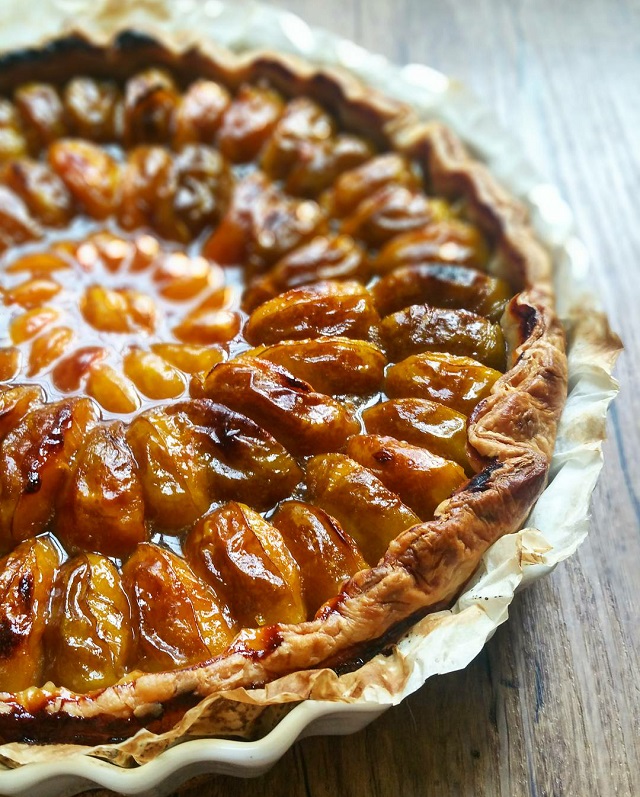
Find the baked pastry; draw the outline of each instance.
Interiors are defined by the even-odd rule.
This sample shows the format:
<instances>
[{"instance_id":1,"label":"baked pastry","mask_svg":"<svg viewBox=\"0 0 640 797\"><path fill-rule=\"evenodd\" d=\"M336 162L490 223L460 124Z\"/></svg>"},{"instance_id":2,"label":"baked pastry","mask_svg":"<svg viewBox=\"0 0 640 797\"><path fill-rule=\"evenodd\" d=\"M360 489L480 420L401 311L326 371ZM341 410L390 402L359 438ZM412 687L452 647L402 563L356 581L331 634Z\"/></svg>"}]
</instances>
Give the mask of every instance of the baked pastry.
<instances>
[{"instance_id":1,"label":"baked pastry","mask_svg":"<svg viewBox=\"0 0 640 797\"><path fill-rule=\"evenodd\" d=\"M387 646L420 615L451 605L493 541L519 527L544 486L567 383L563 333L554 313L549 258L528 227L526 213L441 124L420 124L407 108L366 91L355 82L273 54L238 57L205 48L178 52L146 36L127 32L104 46L76 36L0 60L0 283L4 307L0 328L0 578L0 737L4 740L99 742L125 738L140 728L164 730L205 696L320 668L351 669Z\"/></svg>"}]
</instances>

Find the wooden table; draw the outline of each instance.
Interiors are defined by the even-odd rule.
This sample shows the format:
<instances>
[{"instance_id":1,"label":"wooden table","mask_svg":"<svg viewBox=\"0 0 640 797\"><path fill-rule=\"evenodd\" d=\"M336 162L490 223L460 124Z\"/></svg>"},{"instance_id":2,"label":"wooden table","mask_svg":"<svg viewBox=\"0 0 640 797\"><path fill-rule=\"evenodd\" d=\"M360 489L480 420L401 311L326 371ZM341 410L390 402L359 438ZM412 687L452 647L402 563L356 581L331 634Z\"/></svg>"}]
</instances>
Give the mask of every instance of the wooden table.
<instances>
[{"instance_id":1,"label":"wooden table","mask_svg":"<svg viewBox=\"0 0 640 797\"><path fill-rule=\"evenodd\" d=\"M640 2L633 0L271 0L273 4L301 14L310 23L327 27L399 62L422 61L461 79L497 112L503 124L517 133L532 160L560 188L575 211L578 232L590 250L595 268L595 286L628 350L617 368L623 391L610 416L604 471L594 497L591 536L572 559L516 599L509 620L467 670L429 681L418 693L355 736L307 739L294 746L267 776L249 782L220 776L201 779L180 789L181 797L286 795L316 797L494 797L637 797L640 793L640 468L639 444L640 390L630 384L640 358L639 291L640 273Z\"/></svg>"}]
</instances>

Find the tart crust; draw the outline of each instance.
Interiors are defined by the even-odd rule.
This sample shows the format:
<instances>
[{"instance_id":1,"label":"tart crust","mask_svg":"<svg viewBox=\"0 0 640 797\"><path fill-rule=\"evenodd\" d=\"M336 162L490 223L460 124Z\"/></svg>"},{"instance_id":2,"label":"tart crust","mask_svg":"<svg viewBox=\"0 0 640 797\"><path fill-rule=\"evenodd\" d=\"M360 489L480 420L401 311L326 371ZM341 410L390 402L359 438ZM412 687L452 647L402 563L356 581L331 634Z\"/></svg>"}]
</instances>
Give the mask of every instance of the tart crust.
<instances>
[{"instance_id":1,"label":"tart crust","mask_svg":"<svg viewBox=\"0 0 640 797\"><path fill-rule=\"evenodd\" d=\"M108 42L79 34L46 43L40 48L0 56L0 90L7 91L45 74L53 82L84 73L122 78L151 63L167 66L178 75L210 77L231 86L266 78L286 96L307 95L324 104L345 128L415 158L438 194L464 196L470 217L495 241L499 273L519 292L507 308L502 323L508 344L510 368L476 409L468 423L470 454L479 473L438 507L435 518L406 530L391 543L384 558L374 567L356 574L315 620L295 625L277 625L258 630L245 629L226 653L200 665L170 672L142 675L91 694L77 695L64 689L33 689L17 694L0 693L0 739L4 741L97 744L129 737L143 727L159 734L173 727L186 711L208 696L240 688L251 689L295 673L298 693L309 690L318 669L352 670L388 646L419 617L449 606L473 574L487 548L501 536L519 529L545 486L559 418L566 397L567 379L564 333L554 311L550 257L532 233L524 206L504 191L484 166L471 158L454 134L439 123L421 123L408 107L380 96L347 74L318 68L292 57L263 52L237 56L207 43L187 47L127 30Z\"/></svg>"}]
</instances>

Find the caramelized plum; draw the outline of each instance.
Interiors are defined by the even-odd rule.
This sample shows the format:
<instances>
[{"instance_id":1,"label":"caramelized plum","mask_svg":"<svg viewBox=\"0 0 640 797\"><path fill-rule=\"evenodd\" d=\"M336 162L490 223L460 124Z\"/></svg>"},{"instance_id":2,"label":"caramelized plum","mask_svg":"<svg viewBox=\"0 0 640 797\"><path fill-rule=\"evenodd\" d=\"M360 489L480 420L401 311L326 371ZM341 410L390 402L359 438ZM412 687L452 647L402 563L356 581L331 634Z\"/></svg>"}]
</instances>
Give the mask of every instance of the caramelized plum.
<instances>
[{"instance_id":1,"label":"caramelized plum","mask_svg":"<svg viewBox=\"0 0 640 797\"><path fill-rule=\"evenodd\" d=\"M362 202L383 188L390 185L403 186L411 190L417 190L420 186L420 180L409 161L402 156L395 153L386 153L371 159L360 166L346 172L339 177L334 187L326 196L324 202L329 208L332 214L339 217L343 217L353 213Z\"/></svg>"},{"instance_id":2,"label":"caramelized plum","mask_svg":"<svg viewBox=\"0 0 640 797\"><path fill-rule=\"evenodd\" d=\"M87 377L92 367L107 356L107 352L103 347L92 346L79 348L56 364L52 372L52 382L57 389L65 393L69 393L79 390L81 384Z\"/></svg>"},{"instance_id":3,"label":"caramelized plum","mask_svg":"<svg viewBox=\"0 0 640 797\"><path fill-rule=\"evenodd\" d=\"M298 501L288 501L281 505L271 519L272 524L280 531L286 544L299 566L304 600L308 617L312 617L321 605L339 592L344 581L368 566L355 542L341 527L337 521L321 509Z\"/></svg>"},{"instance_id":4,"label":"caramelized plum","mask_svg":"<svg viewBox=\"0 0 640 797\"><path fill-rule=\"evenodd\" d=\"M95 284L89 286L80 299L80 310L86 322L95 329L102 332L128 333L143 330L149 332L154 330L156 322L156 309L152 299L136 291L126 289L114 290Z\"/></svg>"},{"instance_id":5,"label":"caramelized plum","mask_svg":"<svg viewBox=\"0 0 640 797\"><path fill-rule=\"evenodd\" d=\"M69 260L57 253L38 252L21 256L10 264L6 266L6 273L12 274L17 273L29 273L35 277L47 277L57 271L69 270L70 266Z\"/></svg>"},{"instance_id":6,"label":"caramelized plum","mask_svg":"<svg viewBox=\"0 0 640 797\"><path fill-rule=\"evenodd\" d=\"M378 309L381 315L385 316L413 305L425 303L433 307L459 309L465 309L488 318L493 321L499 320L512 294L511 290L505 281L485 275L471 268L439 264L423 263L404 266L396 269L374 285L372 291Z\"/></svg>"},{"instance_id":7,"label":"caramelized plum","mask_svg":"<svg viewBox=\"0 0 640 797\"><path fill-rule=\"evenodd\" d=\"M285 369L266 360L240 358L229 362L217 364L207 376L204 385L204 391L206 396L246 415L268 431L292 453L302 455L341 449L349 435L359 432L359 425L343 406L333 399L313 391L309 384L296 378Z\"/></svg>"},{"instance_id":8,"label":"caramelized plum","mask_svg":"<svg viewBox=\"0 0 640 797\"><path fill-rule=\"evenodd\" d=\"M203 255L222 265L243 265L249 275L275 263L289 252L317 235L325 232L327 226L325 214L316 202L295 199L287 196L261 172L257 172L240 181L236 186L229 209L219 225L204 244Z\"/></svg>"},{"instance_id":9,"label":"caramelized plum","mask_svg":"<svg viewBox=\"0 0 640 797\"><path fill-rule=\"evenodd\" d=\"M122 189L120 205L118 212L118 220L124 229L131 230L145 226L156 228L158 213L158 205L166 205L173 196L175 188L175 178L171 154L164 148L157 146L139 146L129 152L122 179Z\"/></svg>"},{"instance_id":10,"label":"caramelized plum","mask_svg":"<svg viewBox=\"0 0 640 797\"><path fill-rule=\"evenodd\" d=\"M490 368L470 358L439 352L430 352L409 357L388 369L385 385L385 392L391 397L409 397L422 398L441 403L468 416L479 401L489 394L493 385L501 375L498 371Z\"/></svg>"},{"instance_id":11,"label":"caramelized plum","mask_svg":"<svg viewBox=\"0 0 640 797\"><path fill-rule=\"evenodd\" d=\"M86 77L78 77L71 80L65 88L63 97L66 116L69 126L74 135L89 141L102 142L110 142L119 140L123 134L122 99L116 84L106 81L99 81Z\"/></svg>"},{"instance_id":12,"label":"caramelized plum","mask_svg":"<svg viewBox=\"0 0 640 797\"><path fill-rule=\"evenodd\" d=\"M133 383L118 370L108 364L101 361L101 351L99 348L96 356L89 355L90 364L86 384L86 393L91 396L107 411L117 414L129 414L140 408L141 402ZM61 382L57 374L53 374L57 383ZM84 365L84 358L81 358L80 365Z\"/></svg>"},{"instance_id":13,"label":"caramelized plum","mask_svg":"<svg viewBox=\"0 0 640 797\"><path fill-rule=\"evenodd\" d=\"M41 237L42 231L39 225L31 215L24 201L15 193L0 184L0 254L13 245L35 240Z\"/></svg>"},{"instance_id":14,"label":"caramelized plum","mask_svg":"<svg viewBox=\"0 0 640 797\"><path fill-rule=\"evenodd\" d=\"M272 133L276 124L284 109L284 102L278 94L270 89L246 84L241 87L224 115L217 139L220 150L224 156L237 163L244 163L254 159Z\"/></svg>"},{"instance_id":15,"label":"caramelized plum","mask_svg":"<svg viewBox=\"0 0 640 797\"><path fill-rule=\"evenodd\" d=\"M222 276L218 277L221 270L211 264L203 257L189 257L181 252L170 252L159 255L154 264L153 279L163 296L176 302L183 302L194 298L199 294L212 282L218 282L222 285Z\"/></svg>"},{"instance_id":16,"label":"caramelized plum","mask_svg":"<svg viewBox=\"0 0 640 797\"><path fill-rule=\"evenodd\" d=\"M215 223L225 210L231 193L232 178L227 164L215 150L200 144L187 145L174 158L162 147L138 147L130 153L123 180L122 200L119 215L121 224L127 229L134 229L141 226L150 226L164 237L187 243L209 223Z\"/></svg>"},{"instance_id":17,"label":"caramelized plum","mask_svg":"<svg viewBox=\"0 0 640 797\"><path fill-rule=\"evenodd\" d=\"M353 214L344 220L341 227L342 232L364 240L371 246L379 247L394 237L423 227L432 222L449 216L451 212L450 208L443 200L426 198L423 193L392 184L383 188L360 203Z\"/></svg>"},{"instance_id":18,"label":"caramelized plum","mask_svg":"<svg viewBox=\"0 0 640 797\"><path fill-rule=\"evenodd\" d=\"M357 339L371 338L380 320L369 291L359 283L352 281L340 282L324 281L307 286L292 289L264 303L253 312L244 329L245 338L253 345L278 343L283 340L296 340L326 336L339 336Z\"/></svg>"},{"instance_id":19,"label":"caramelized plum","mask_svg":"<svg viewBox=\"0 0 640 797\"><path fill-rule=\"evenodd\" d=\"M481 233L476 227L455 218L446 218L430 223L424 228L396 236L383 247L373 262L376 271L383 274L406 265L435 262L479 268L485 268L489 256L488 245Z\"/></svg>"},{"instance_id":20,"label":"caramelized plum","mask_svg":"<svg viewBox=\"0 0 640 797\"><path fill-rule=\"evenodd\" d=\"M117 569L108 558L91 553L83 553L63 564L55 580L51 602L51 609L45 639L47 657L46 678L56 684L81 693L110 686L119 680L125 673L133 642L129 603Z\"/></svg>"},{"instance_id":21,"label":"caramelized plum","mask_svg":"<svg viewBox=\"0 0 640 797\"><path fill-rule=\"evenodd\" d=\"M166 408L166 413L189 430L199 449L206 458L211 494L217 500L239 500L261 510L266 510L291 493L303 477L302 472L290 454L267 432L247 417L206 399L176 403Z\"/></svg>"},{"instance_id":22,"label":"caramelized plum","mask_svg":"<svg viewBox=\"0 0 640 797\"><path fill-rule=\"evenodd\" d=\"M104 219L113 214L118 203L121 175L120 164L102 148L95 144L81 140L69 139L62 139L51 145L48 152L48 159L51 167L63 181L74 198L89 216L99 219Z\"/></svg>"},{"instance_id":23,"label":"caramelized plum","mask_svg":"<svg viewBox=\"0 0 640 797\"><path fill-rule=\"evenodd\" d=\"M28 385L19 385L17 386L0 386L0 442L32 409L43 406L45 395L40 386Z\"/></svg>"},{"instance_id":24,"label":"caramelized plum","mask_svg":"<svg viewBox=\"0 0 640 797\"><path fill-rule=\"evenodd\" d=\"M470 467L466 451L466 417L457 411L436 402L417 398L406 398L386 401L364 410L362 417L368 434L392 437L427 449L433 453L458 463L469 473Z\"/></svg>"},{"instance_id":25,"label":"caramelized plum","mask_svg":"<svg viewBox=\"0 0 640 797\"><path fill-rule=\"evenodd\" d=\"M360 137L344 133L340 133L334 138L316 146L303 158L296 163L289 173L285 183L285 189L293 195L315 197L333 183L340 174L365 162L373 153L373 147Z\"/></svg>"},{"instance_id":26,"label":"caramelized plum","mask_svg":"<svg viewBox=\"0 0 640 797\"><path fill-rule=\"evenodd\" d=\"M180 97L173 80L166 72L154 68L150 68L136 75L126 82L124 101L124 142L127 147L142 143L168 143L173 133L174 121L180 102Z\"/></svg>"},{"instance_id":27,"label":"caramelized plum","mask_svg":"<svg viewBox=\"0 0 640 797\"><path fill-rule=\"evenodd\" d=\"M307 618L302 597L299 568L278 530L246 505L231 502L202 518L188 535L185 544L185 554L193 569L214 588L217 594L224 596L238 624L245 627L259 627L276 623L298 623Z\"/></svg>"},{"instance_id":28,"label":"caramelized plum","mask_svg":"<svg viewBox=\"0 0 640 797\"><path fill-rule=\"evenodd\" d=\"M19 374L22 358L20 349L14 346L2 346L0 349L0 383L9 381Z\"/></svg>"},{"instance_id":29,"label":"caramelized plum","mask_svg":"<svg viewBox=\"0 0 640 797\"><path fill-rule=\"evenodd\" d=\"M69 463L82 445L87 433L97 422L95 405L88 399L74 399L51 404L31 410L5 436L0 448L0 548L5 549L12 544L44 532L53 514L55 502L68 477Z\"/></svg>"},{"instance_id":30,"label":"caramelized plum","mask_svg":"<svg viewBox=\"0 0 640 797\"><path fill-rule=\"evenodd\" d=\"M223 344L232 340L240 331L241 322L239 314L224 308L209 307L207 302L191 311L172 331L176 338L185 343L204 346L208 345Z\"/></svg>"},{"instance_id":31,"label":"caramelized plum","mask_svg":"<svg viewBox=\"0 0 640 797\"><path fill-rule=\"evenodd\" d=\"M134 668L150 672L169 670L179 666L198 664L222 652L234 638L235 627L227 608L211 587L198 578L182 558L156 545L143 542L125 564L122 571L123 584L129 598L136 633L131 663Z\"/></svg>"},{"instance_id":32,"label":"caramelized plum","mask_svg":"<svg viewBox=\"0 0 640 797\"><path fill-rule=\"evenodd\" d=\"M122 424L99 425L90 432L72 467L70 476L58 500L56 512L56 534L69 552L92 551L124 559L138 544L148 538L144 520L144 504L141 481L133 455L126 442Z\"/></svg>"},{"instance_id":33,"label":"caramelized plum","mask_svg":"<svg viewBox=\"0 0 640 797\"><path fill-rule=\"evenodd\" d=\"M226 161L215 149L199 144L186 145L176 156L174 162L176 186L171 211L178 221L163 224L158 227L160 232L172 226L179 227L179 221L188 229L187 240L199 234L206 225L216 224L225 212L230 200L233 184L232 174ZM186 238L173 233L170 237L182 240Z\"/></svg>"},{"instance_id":34,"label":"caramelized plum","mask_svg":"<svg viewBox=\"0 0 640 797\"><path fill-rule=\"evenodd\" d=\"M431 307L427 305L415 305L386 317L381 323L381 332L386 350L391 360L396 362L410 356L428 351L433 352L448 352L458 355L472 358L491 368L498 370L505 368L505 344L501 327L480 316L465 310L449 310Z\"/></svg>"},{"instance_id":35,"label":"caramelized plum","mask_svg":"<svg viewBox=\"0 0 640 797\"><path fill-rule=\"evenodd\" d=\"M33 342L29 353L27 375L31 377L36 375L45 370L64 354L74 339L75 333L71 328L64 326L59 326L48 330L37 337Z\"/></svg>"},{"instance_id":36,"label":"caramelized plum","mask_svg":"<svg viewBox=\"0 0 640 797\"><path fill-rule=\"evenodd\" d=\"M151 346L152 351L160 356L169 363L187 374L206 373L216 364L224 360L225 356L223 350L208 346L191 345L183 343L156 343Z\"/></svg>"},{"instance_id":37,"label":"caramelized plum","mask_svg":"<svg viewBox=\"0 0 640 797\"><path fill-rule=\"evenodd\" d=\"M267 509L289 494L303 477L294 460L273 437L243 415L207 400L193 400L150 411L134 419L127 432L128 440L140 465L147 515L157 527L170 531L179 531L195 521L213 503L233 498L245 501L260 509Z\"/></svg>"},{"instance_id":38,"label":"caramelized plum","mask_svg":"<svg viewBox=\"0 0 640 797\"><path fill-rule=\"evenodd\" d=\"M284 180L295 165L301 160L308 158L314 147L325 142L335 134L335 124L330 116L316 103L305 97L298 97L288 103L267 144L260 160L261 166L267 174L274 179Z\"/></svg>"},{"instance_id":39,"label":"caramelized plum","mask_svg":"<svg viewBox=\"0 0 640 797\"><path fill-rule=\"evenodd\" d=\"M341 395L346 394L365 395L372 394L381 389L384 378L384 371L386 360L383 354L374 344L362 341L336 337L296 341L287 341L250 352L253 356L267 360L286 369L297 378L306 381L318 392L330 395Z\"/></svg>"},{"instance_id":40,"label":"caramelized plum","mask_svg":"<svg viewBox=\"0 0 640 797\"><path fill-rule=\"evenodd\" d=\"M28 148L26 139L22 131L21 123L15 107L9 100L0 97L0 162L9 159L18 158L27 155Z\"/></svg>"},{"instance_id":41,"label":"caramelized plum","mask_svg":"<svg viewBox=\"0 0 640 797\"><path fill-rule=\"evenodd\" d=\"M9 325L9 330L12 342L18 344L23 343L30 340L52 323L58 319L60 314L57 310L51 307L46 306L42 307L37 307L13 318Z\"/></svg>"},{"instance_id":42,"label":"caramelized plum","mask_svg":"<svg viewBox=\"0 0 640 797\"><path fill-rule=\"evenodd\" d=\"M186 385L184 378L178 370L155 353L132 347L125 355L123 360L124 372L132 381L143 395L155 400L174 398L180 395L185 391Z\"/></svg>"},{"instance_id":43,"label":"caramelized plum","mask_svg":"<svg viewBox=\"0 0 640 797\"><path fill-rule=\"evenodd\" d=\"M426 520L431 518L436 507L467 479L463 469L456 463L445 459L422 448L388 437L373 435L360 435L349 440L346 451L347 455L373 473L386 487L399 496L403 503L415 512L421 519Z\"/></svg>"},{"instance_id":44,"label":"caramelized plum","mask_svg":"<svg viewBox=\"0 0 640 797\"><path fill-rule=\"evenodd\" d=\"M55 572L60 560L55 545L45 536L22 543L0 562L0 691L17 692L42 683L44 659L43 638L47 621L47 609Z\"/></svg>"},{"instance_id":45,"label":"caramelized plum","mask_svg":"<svg viewBox=\"0 0 640 797\"><path fill-rule=\"evenodd\" d=\"M57 91L52 85L44 83L30 83L22 86L15 92L14 99L16 107L20 114L31 153L37 155L45 147L57 139L65 135L67 131L64 116L64 108Z\"/></svg>"},{"instance_id":46,"label":"caramelized plum","mask_svg":"<svg viewBox=\"0 0 640 797\"><path fill-rule=\"evenodd\" d=\"M399 496L391 491L370 471L343 454L328 454L312 458L307 465L307 482L311 501L337 519L341 526L354 538L368 564L374 565L383 555L392 539L406 529L420 522L420 518L402 502Z\"/></svg>"},{"instance_id":47,"label":"caramelized plum","mask_svg":"<svg viewBox=\"0 0 640 797\"><path fill-rule=\"evenodd\" d=\"M288 104L261 156L261 166L272 178L283 180L286 191L295 195L314 196L331 184L341 172L359 165L372 154L372 148L356 136L336 135L336 127L331 117L316 103L305 97L297 97Z\"/></svg>"},{"instance_id":48,"label":"caramelized plum","mask_svg":"<svg viewBox=\"0 0 640 797\"><path fill-rule=\"evenodd\" d=\"M286 255L265 275L254 280L246 290L243 296L243 307L248 313L266 301L289 289L324 280L357 280L365 283L368 278L369 268L363 251L350 236L334 236L330 235L317 237Z\"/></svg>"},{"instance_id":49,"label":"caramelized plum","mask_svg":"<svg viewBox=\"0 0 640 797\"><path fill-rule=\"evenodd\" d=\"M158 529L176 533L186 528L208 509L211 503L209 480L209 457L187 419L178 414L168 414L162 407L144 413L134 418L127 430L127 440L139 465L139 471L142 482L146 515Z\"/></svg>"},{"instance_id":50,"label":"caramelized plum","mask_svg":"<svg viewBox=\"0 0 640 797\"><path fill-rule=\"evenodd\" d=\"M61 285L54 280L46 278L32 278L23 282L4 292L4 303L8 305L13 304L17 304L26 309L31 309L38 307L47 302L57 295L61 290Z\"/></svg>"},{"instance_id":51,"label":"caramelized plum","mask_svg":"<svg viewBox=\"0 0 640 797\"><path fill-rule=\"evenodd\" d=\"M218 83L208 80L198 80L191 84L184 94L174 120L175 130L173 141L175 147L179 149L186 144L195 143L213 144L216 133L229 106L231 101L228 91Z\"/></svg>"},{"instance_id":52,"label":"caramelized plum","mask_svg":"<svg viewBox=\"0 0 640 797\"><path fill-rule=\"evenodd\" d=\"M33 216L44 225L58 227L63 226L69 222L75 212L73 199L65 184L50 166L23 157L23 159L6 162L0 173L0 182L9 187L23 199Z\"/></svg>"}]
</instances>

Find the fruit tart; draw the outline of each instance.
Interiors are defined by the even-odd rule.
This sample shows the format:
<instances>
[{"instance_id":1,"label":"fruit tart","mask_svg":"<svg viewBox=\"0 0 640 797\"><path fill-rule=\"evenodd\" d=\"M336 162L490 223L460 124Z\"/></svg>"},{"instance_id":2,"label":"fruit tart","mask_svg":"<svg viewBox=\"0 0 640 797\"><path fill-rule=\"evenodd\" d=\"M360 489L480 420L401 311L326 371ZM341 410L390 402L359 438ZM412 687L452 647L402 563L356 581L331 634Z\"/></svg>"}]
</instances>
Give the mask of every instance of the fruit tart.
<instances>
[{"instance_id":1,"label":"fruit tart","mask_svg":"<svg viewBox=\"0 0 640 797\"><path fill-rule=\"evenodd\" d=\"M161 733L207 696L263 686L295 672L303 679L320 668L349 671L389 646L418 618L453 604L492 542L521 526L545 482L567 381L563 332L554 313L549 255L535 239L524 211L441 123L421 123L407 107L376 94L350 79L274 53L238 56L207 46L179 50L145 35L126 31L105 44L76 35L0 59L0 741L94 743L125 739L143 727Z\"/></svg>"}]
</instances>

